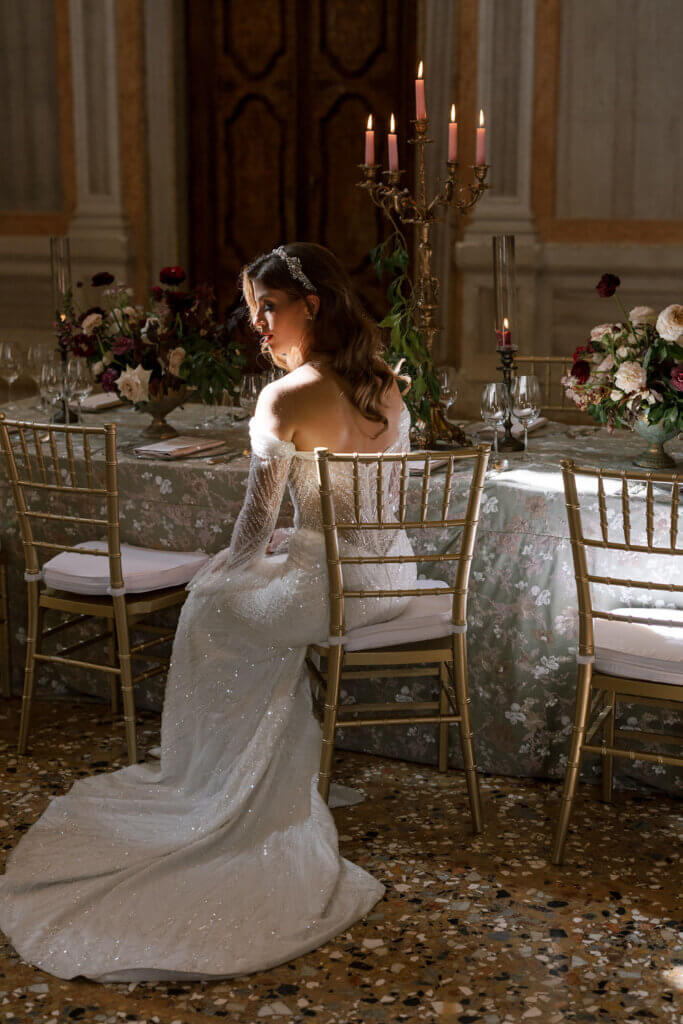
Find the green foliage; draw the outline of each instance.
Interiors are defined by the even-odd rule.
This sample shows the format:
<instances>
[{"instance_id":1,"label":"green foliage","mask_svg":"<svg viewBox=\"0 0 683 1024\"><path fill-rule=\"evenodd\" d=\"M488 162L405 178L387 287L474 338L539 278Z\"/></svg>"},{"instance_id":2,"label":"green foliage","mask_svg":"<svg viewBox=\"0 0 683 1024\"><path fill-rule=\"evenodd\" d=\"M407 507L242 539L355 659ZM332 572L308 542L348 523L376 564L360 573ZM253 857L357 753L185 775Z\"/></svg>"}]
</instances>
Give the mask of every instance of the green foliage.
<instances>
[{"instance_id":1,"label":"green foliage","mask_svg":"<svg viewBox=\"0 0 683 1024\"><path fill-rule=\"evenodd\" d=\"M412 385L404 396L413 423L419 420L427 424L430 419L430 407L432 402L438 402L439 386L432 357L428 350L423 337L416 327L416 305L412 283L408 274L409 256L404 237L397 230L387 240L371 251L370 258L380 279L390 278L386 294L390 309L378 326L389 331L389 342L385 356L390 365L411 377Z\"/></svg>"}]
</instances>

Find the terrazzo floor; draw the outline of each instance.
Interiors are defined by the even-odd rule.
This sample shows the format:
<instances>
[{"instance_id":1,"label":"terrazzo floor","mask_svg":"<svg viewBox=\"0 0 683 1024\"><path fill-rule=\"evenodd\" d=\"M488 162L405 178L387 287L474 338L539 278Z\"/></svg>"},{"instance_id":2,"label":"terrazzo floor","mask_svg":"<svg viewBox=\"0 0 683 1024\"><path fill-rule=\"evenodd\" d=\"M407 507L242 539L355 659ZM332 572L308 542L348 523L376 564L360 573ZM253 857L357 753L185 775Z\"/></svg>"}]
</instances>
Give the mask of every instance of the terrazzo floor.
<instances>
[{"instance_id":1,"label":"terrazzo floor","mask_svg":"<svg viewBox=\"0 0 683 1024\"><path fill-rule=\"evenodd\" d=\"M613 806L603 806L592 788L582 787L563 869L549 865L549 839L560 799L557 785L528 780L490 777L482 780L486 829L481 837L471 837L465 782L460 774L441 775L433 769L360 755L338 754L337 778L366 792L366 802L335 812L343 854L371 871L387 885L386 897L363 922L319 949L272 971L224 982L98 985L84 980L64 982L25 965L0 935L0 1021L10 1024L57 1022L176 1024L223 1021L252 1024L318 1021L351 1023L437 1021L482 1024L585 1022L683 1022L683 945L680 848L683 823L682 803L657 796L617 793ZM18 726L19 700L2 702L0 713L0 842L3 859L53 796L63 793L78 776L123 766L121 732L101 706L67 702L41 703L37 708L29 758L16 758L13 748ZM140 734L147 747L157 742L159 717L140 715Z\"/></svg>"}]
</instances>

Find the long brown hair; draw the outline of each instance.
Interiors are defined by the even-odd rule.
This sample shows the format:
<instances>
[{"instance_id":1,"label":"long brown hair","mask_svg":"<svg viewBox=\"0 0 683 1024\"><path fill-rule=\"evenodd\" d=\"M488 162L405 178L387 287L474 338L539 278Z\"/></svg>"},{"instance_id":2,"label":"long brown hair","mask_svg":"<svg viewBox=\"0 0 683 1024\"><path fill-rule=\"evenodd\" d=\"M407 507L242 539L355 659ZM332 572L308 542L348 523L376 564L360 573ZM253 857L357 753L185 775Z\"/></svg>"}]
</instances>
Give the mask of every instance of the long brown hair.
<instances>
[{"instance_id":1,"label":"long brown hair","mask_svg":"<svg viewBox=\"0 0 683 1024\"><path fill-rule=\"evenodd\" d=\"M258 257L243 269L241 276L242 289L252 317L256 316L257 306L254 295L253 282L257 280L270 288L282 291L294 299L305 299L307 295L316 294L320 301L318 313L311 325L312 339L310 355L318 354L327 356L332 370L349 385L351 403L368 419L388 427L388 421L381 409L382 400L391 389L395 374L382 357L384 347L379 329L366 315L347 272L334 254L325 247L312 243L294 243L284 246L287 255L298 258L304 275L313 286L313 292L291 273L283 258L271 252Z\"/></svg>"}]
</instances>

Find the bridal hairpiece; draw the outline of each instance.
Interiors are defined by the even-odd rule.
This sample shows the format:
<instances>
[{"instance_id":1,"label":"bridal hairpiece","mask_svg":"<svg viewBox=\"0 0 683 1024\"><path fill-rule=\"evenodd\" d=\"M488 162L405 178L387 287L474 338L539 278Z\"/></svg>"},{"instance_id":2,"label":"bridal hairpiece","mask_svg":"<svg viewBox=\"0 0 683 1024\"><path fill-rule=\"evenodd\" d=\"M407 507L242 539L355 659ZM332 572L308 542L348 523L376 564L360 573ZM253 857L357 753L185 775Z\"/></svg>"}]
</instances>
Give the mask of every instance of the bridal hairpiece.
<instances>
[{"instance_id":1,"label":"bridal hairpiece","mask_svg":"<svg viewBox=\"0 0 683 1024\"><path fill-rule=\"evenodd\" d=\"M283 246L272 249L271 254L280 258L284 261L292 278L299 281L308 292L317 293L317 289L313 285L304 272L300 260L297 256L289 255Z\"/></svg>"}]
</instances>

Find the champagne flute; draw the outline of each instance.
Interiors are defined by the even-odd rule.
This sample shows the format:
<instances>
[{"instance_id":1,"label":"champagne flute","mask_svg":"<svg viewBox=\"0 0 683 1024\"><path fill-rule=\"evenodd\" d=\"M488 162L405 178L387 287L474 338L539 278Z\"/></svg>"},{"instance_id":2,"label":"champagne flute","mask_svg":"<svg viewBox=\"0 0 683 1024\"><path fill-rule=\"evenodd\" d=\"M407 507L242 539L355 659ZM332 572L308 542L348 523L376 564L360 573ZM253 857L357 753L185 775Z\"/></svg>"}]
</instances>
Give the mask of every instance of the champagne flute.
<instances>
[{"instance_id":1,"label":"champagne flute","mask_svg":"<svg viewBox=\"0 0 683 1024\"><path fill-rule=\"evenodd\" d=\"M509 407L509 402L507 390L504 384L500 382L492 382L485 385L481 397L481 415L484 422L493 429L494 454L498 457L498 429L505 421Z\"/></svg>"},{"instance_id":2,"label":"champagne flute","mask_svg":"<svg viewBox=\"0 0 683 1024\"><path fill-rule=\"evenodd\" d=\"M540 383L535 375L521 375L514 380L512 392L512 414L522 425L524 433L524 450L523 459L528 461L528 429L530 422L539 415L541 404Z\"/></svg>"}]
</instances>

